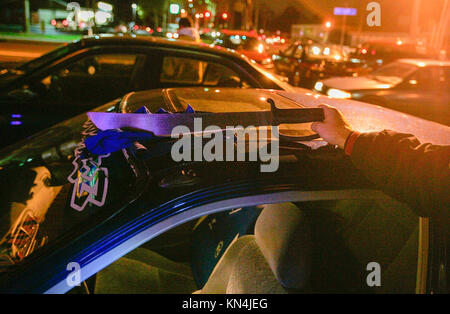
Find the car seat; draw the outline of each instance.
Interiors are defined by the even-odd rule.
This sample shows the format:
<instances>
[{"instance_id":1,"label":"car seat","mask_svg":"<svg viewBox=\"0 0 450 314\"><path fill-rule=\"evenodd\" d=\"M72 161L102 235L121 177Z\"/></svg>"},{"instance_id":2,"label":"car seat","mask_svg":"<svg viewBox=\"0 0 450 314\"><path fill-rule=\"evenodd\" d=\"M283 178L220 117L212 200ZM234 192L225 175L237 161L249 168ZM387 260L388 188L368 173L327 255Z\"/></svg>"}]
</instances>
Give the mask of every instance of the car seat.
<instances>
[{"instance_id":1,"label":"car seat","mask_svg":"<svg viewBox=\"0 0 450 314\"><path fill-rule=\"evenodd\" d=\"M291 203L281 203L283 204L266 205L256 222L254 235L248 235L238 238L229 246L220 260L203 288L195 293L215 294L234 293L256 294L261 293L284 293L300 291L307 286L311 267L311 247L310 226L304 213Z\"/></svg>"}]
</instances>

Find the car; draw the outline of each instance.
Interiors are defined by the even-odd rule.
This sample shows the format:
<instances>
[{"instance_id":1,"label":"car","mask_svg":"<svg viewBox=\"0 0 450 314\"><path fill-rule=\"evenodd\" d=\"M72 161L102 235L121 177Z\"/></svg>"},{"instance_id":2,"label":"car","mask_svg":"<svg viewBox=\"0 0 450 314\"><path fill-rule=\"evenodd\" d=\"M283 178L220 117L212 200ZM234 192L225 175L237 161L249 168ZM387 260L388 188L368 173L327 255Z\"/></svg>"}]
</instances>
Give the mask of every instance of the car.
<instances>
[{"instance_id":1,"label":"car","mask_svg":"<svg viewBox=\"0 0 450 314\"><path fill-rule=\"evenodd\" d=\"M352 56L353 57L358 59L368 67L369 69L374 70L382 66L400 59L416 59L433 58L432 54L422 45L416 45L408 43L404 43L400 38L395 42L365 42L361 44Z\"/></svg>"},{"instance_id":2,"label":"car","mask_svg":"<svg viewBox=\"0 0 450 314\"><path fill-rule=\"evenodd\" d=\"M51 20L51 25L55 27L55 29L61 31L65 31L68 29L69 23L66 18L56 18Z\"/></svg>"},{"instance_id":3,"label":"car","mask_svg":"<svg viewBox=\"0 0 450 314\"><path fill-rule=\"evenodd\" d=\"M315 90L336 98L350 98L386 107L450 126L450 110L449 106L450 100L449 86L450 78L450 62L446 61L427 59L400 59L376 70L367 75L356 77L337 77L319 81L315 85Z\"/></svg>"},{"instance_id":4,"label":"car","mask_svg":"<svg viewBox=\"0 0 450 314\"><path fill-rule=\"evenodd\" d=\"M433 219L418 217L407 205L394 200L378 190L357 171L343 152L314 135L308 123L279 126L279 137L271 127L271 137L245 137L235 143L245 143L245 158L239 161L197 160L174 161L171 152L178 139L170 137L148 137L104 154L93 154L86 150L86 138L100 134L92 120L81 114L0 151L0 227L0 291L4 293L181 293L356 293L431 293L446 292L445 273L448 268L448 240ZM305 90L301 93L278 90L192 87L133 92L96 108L92 112L118 116L148 110L156 118L163 108L167 113L161 118L180 118L187 109L213 117L228 112L241 114L253 111L259 114L274 112L269 100L279 109L312 109L324 102L339 108L357 131L366 132L388 128L401 132L414 133L421 141L450 145L450 128L388 109L350 100L331 99ZM266 160L250 159L253 150L279 143L278 171L260 172ZM381 269L381 284L373 280L374 271ZM270 141L254 147L251 142L262 138Z\"/></svg>"},{"instance_id":5,"label":"car","mask_svg":"<svg viewBox=\"0 0 450 314\"><path fill-rule=\"evenodd\" d=\"M225 29L220 31L218 37L214 42L215 46L216 45L222 46L226 48L235 50L236 52L244 55L253 60L263 67L267 69L273 69L274 66L270 55L266 52L265 45L264 41L254 32L250 31L232 30Z\"/></svg>"},{"instance_id":6,"label":"car","mask_svg":"<svg viewBox=\"0 0 450 314\"><path fill-rule=\"evenodd\" d=\"M40 57L13 69L0 71L0 129L3 134L8 133L9 137L1 137L0 147L9 144L54 124L132 91L181 86L235 87L252 88L291 89L291 87L257 66L241 55L223 48L183 41L177 41L148 36L106 35L99 35L85 38L73 43L64 45Z\"/></svg>"},{"instance_id":7,"label":"car","mask_svg":"<svg viewBox=\"0 0 450 314\"><path fill-rule=\"evenodd\" d=\"M313 88L314 84L317 80L337 76L351 76L357 73L363 73L365 66L361 63L359 59L349 58L346 53L341 50L340 46L331 44L320 43L311 39L308 38L296 41L287 48L273 55L275 73L281 74L287 76L291 84L295 86L300 86L306 88Z\"/></svg>"}]
</instances>

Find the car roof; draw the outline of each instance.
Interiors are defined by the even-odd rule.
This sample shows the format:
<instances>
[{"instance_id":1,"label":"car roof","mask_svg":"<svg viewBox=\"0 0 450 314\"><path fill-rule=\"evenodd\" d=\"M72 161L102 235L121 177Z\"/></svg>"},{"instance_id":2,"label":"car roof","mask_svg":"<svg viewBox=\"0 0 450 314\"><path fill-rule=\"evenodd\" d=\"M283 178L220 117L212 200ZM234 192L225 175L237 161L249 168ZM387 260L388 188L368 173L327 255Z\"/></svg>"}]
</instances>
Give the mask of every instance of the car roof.
<instances>
[{"instance_id":1,"label":"car roof","mask_svg":"<svg viewBox=\"0 0 450 314\"><path fill-rule=\"evenodd\" d=\"M324 103L336 107L341 110L348 121L355 129L361 132L373 132L388 129L400 132L414 134L419 140L436 144L446 145L450 145L450 127L400 112L375 105L349 100L334 99L327 96L321 95L305 89L296 89L296 92L264 89L251 89L253 90L234 88L219 88L220 92L215 92L216 88L210 88L209 91L205 91L205 87L191 87L187 88L173 88L160 90L162 93L167 92L178 96L191 95L193 99L198 99L203 95L207 98L208 93L220 98L227 99L227 95L230 96L228 100L240 98L250 100L254 98L256 103L261 98L268 99L272 94L276 104L280 96L289 99L295 103L300 107L315 107L319 104ZM146 93L154 95L155 90L136 92L134 96L128 97L128 101L132 102L132 98L136 98L144 105L146 102ZM314 148L322 145L324 141L311 141L306 144ZM203 107L200 109L212 112L214 107L210 104L207 108ZM195 110L196 104L195 100L191 100L190 104ZM250 110L256 110L253 105L249 103ZM218 108L217 112L224 112L223 108ZM249 111L249 108L242 108L241 111ZM305 127L310 127L305 123Z\"/></svg>"},{"instance_id":2,"label":"car roof","mask_svg":"<svg viewBox=\"0 0 450 314\"><path fill-rule=\"evenodd\" d=\"M235 52L234 50L211 44L199 43L177 39L171 39L153 36L147 36L120 34L99 34L101 35L86 36L76 42L83 46L108 45L127 45L134 46L138 45L147 46L164 46L170 48L175 48L186 49L221 55L227 57L242 59L248 61L246 57L241 54Z\"/></svg>"},{"instance_id":3,"label":"car roof","mask_svg":"<svg viewBox=\"0 0 450 314\"><path fill-rule=\"evenodd\" d=\"M419 67L434 66L450 66L450 61L439 60L435 59L425 59L401 58L403 59L398 59L397 62L399 62L411 64Z\"/></svg>"}]
</instances>

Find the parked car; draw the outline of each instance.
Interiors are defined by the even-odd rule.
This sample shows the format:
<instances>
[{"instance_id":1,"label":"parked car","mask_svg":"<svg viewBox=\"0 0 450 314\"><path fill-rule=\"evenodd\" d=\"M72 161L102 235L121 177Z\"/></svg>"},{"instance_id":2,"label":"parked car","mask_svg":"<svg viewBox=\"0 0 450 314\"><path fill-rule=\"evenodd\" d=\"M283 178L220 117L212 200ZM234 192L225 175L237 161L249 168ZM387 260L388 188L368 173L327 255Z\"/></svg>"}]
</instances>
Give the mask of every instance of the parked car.
<instances>
[{"instance_id":1,"label":"parked car","mask_svg":"<svg viewBox=\"0 0 450 314\"><path fill-rule=\"evenodd\" d=\"M84 39L61 47L14 69L0 71L0 129L2 134L10 134L0 140L0 147L18 140L65 119L86 111L103 103L121 96L130 91L181 86L195 86L288 89L292 87L256 66L246 58L238 54L216 47L184 41L174 41L146 36L105 35L82 38Z\"/></svg>"},{"instance_id":2,"label":"parked car","mask_svg":"<svg viewBox=\"0 0 450 314\"><path fill-rule=\"evenodd\" d=\"M175 138L161 138L145 140L118 151L99 156L90 154L85 149L84 138L97 134L97 129L84 113L41 132L0 152L0 233L0 291L10 293L87 293L226 293L347 292L384 293L430 293L445 292L445 273L448 269L448 242L432 219L420 218L405 204L395 201L379 191L356 170L341 151L319 139L314 139L309 123L291 125L290 129L280 126L280 139L272 138L270 143L279 142L279 169L275 172L260 172L261 161L250 161L251 145L246 145L246 159L242 161L174 161L170 154ZM275 90L196 87L132 92L117 100L96 108L93 112L133 113L144 106L152 113L161 111L184 112L189 105L197 112L238 112L271 110L266 100L270 97L278 108L316 107L320 103L326 102L341 109L356 130L364 132L388 128L417 135L419 139L437 144L450 144L450 128L387 109L349 100L337 100L307 92L297 93ZM382 271L382 285L367 286L368 264L379 263Z\"/></svg>"},{"instance_id":3,"label":"parked car","mask_svg":"<svg viewBox=\"0 0 450 314\"><path fill-rule=\"evenodd\" d=\"M235 50L237 52L244 55L253 60L259 64L263 67L267 69L272 69L274 66L270 55L266 52L265 43L255 32L248 31L234 30L221 30L219 37L214 42L215 45L223 46L223 47Z\"/></svg>"},{"instance_id":4,"label":"parked car","mask_svg":"<svg viewBox=\"0 0 450 314\"><path fill-rule=\"evenodd\" d=\"M397 42L366 42L361 44L352 56L352 57L360 59L362 63L366 64L369 69L374 70L382 66L400 59L410 58L417 59L431 58L435 57L429 52L425 46L406 43L399 39Z\"/></svg>"},{"instance_id":5,"label":"parked car","mask_svg":"<svg viewBox=\"0 0 450 314\"><path fill-rule=\"evenodd\" d=\"M63 31L67 31L69 24L69 22L64 18L56 18L51 20L51 25L54 26L56 30Z\"/></svg>"},{"instance_id":6,"label":"parked car","mask_svg":"<svg viewBox=\"0 0 450 314\"><path fill-rule=\"evenodd\" d=\"M307 88L313 88L314 84L317 80L335 76L351 76L357 73L363 73L366 67L361 63L359 59L350 59L346 54L341 51L340 47L336 45L319 43L310 39L304 39L293 43L287 48L272 56L274 63L274 68L276 73L284 75L288 77L291 84L295 86L299 86Z\"/></svg>"},{"instance_id":7,"label":"parked car","mask_svg":"<svg viewBox=\"0 0 450 314\"><path fill-rule=\"evenodd\" d=\"M450 84L450 61L445 61L422 59L399 59L372 72L368 75L357 77L338 77L320 81L315 84L315 90L335 98L350 98L386 107L450 126Z\"/></svg>"}]
</instances>

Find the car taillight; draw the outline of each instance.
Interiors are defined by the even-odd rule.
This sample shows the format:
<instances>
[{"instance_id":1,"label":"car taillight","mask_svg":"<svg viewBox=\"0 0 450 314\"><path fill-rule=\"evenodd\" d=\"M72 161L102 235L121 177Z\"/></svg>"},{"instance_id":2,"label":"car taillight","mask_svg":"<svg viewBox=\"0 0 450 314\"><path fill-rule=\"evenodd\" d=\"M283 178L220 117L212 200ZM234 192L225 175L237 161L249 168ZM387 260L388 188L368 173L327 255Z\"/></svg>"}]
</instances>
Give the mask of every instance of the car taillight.
<instances>
[{"instance_id":1,"label":"car taillight","mask_svg":"<svg viewBox=\"0 0 450 314\"><path fill-rule=\"evenodd\" d=\"M55 26L56 24L56 20L54 19L51 20L51 25Z\"/></svg>"},{"instance_id":2,"label":"car taillight","mask_svg":"<svg viewBox=\"0 0 450 314\"><path fill-rule=\"evenodd\" d=\"M67 20L63 20L62 22L63 26L68 26L68 24L69 24Z\"/></svg>"}]
</instances>

